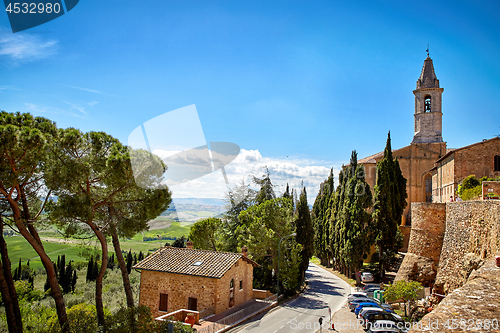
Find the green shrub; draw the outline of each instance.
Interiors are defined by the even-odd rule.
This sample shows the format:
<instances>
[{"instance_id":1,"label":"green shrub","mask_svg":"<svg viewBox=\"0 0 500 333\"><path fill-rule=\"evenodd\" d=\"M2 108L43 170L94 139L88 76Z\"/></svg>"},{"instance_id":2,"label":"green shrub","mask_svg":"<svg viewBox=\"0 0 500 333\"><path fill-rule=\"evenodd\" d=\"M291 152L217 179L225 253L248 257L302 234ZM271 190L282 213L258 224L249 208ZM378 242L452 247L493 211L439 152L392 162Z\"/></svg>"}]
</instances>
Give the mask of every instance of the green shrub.
<instances>
[{"instance_id":1,"label":"green shrub","mask_svg":"<svg viewBox=\"0 0 500 333\"><path fill-rule=\"evenodd\" d=\"M482 194L482 185L479 185L475 187L470 189L467 189L462 192L461 199L465 201L467 200L471 200L480 197Z\"/></svg>"}]
</instances>

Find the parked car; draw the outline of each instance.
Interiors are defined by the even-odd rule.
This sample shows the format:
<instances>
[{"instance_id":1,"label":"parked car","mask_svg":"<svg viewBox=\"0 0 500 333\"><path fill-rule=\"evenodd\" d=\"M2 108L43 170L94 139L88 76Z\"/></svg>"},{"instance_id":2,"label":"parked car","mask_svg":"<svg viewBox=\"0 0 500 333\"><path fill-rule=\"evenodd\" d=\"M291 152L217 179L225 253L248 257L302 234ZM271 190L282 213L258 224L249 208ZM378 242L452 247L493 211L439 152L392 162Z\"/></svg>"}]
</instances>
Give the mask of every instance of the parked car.
<instances>
[{"instance_id":1,"label":"parked car","mask_svg":"<svg viewBox=\"0 0 500 333\"><path fill-rule=\"evenodd\" d=\"M392 321L397 324L399 323L404 326L405 324L401 317L395 314L390 313L383 311L369 311L364 314L362 318L364 322L363 323L363 324L365 328L366 329L373 325L374 322L381 320L387 320Z\"/></svg>"},{"instance_id":2,"label":"parked car","mask_svg":"<svg viewBox=\"0 0 500 333\"><path fill-rule=\"evenodd\" d=\"M349 300L347 301L350 301L356 298L364 297L368 297L367 296L366 292L352 292L352 293L348 295L347 299Z\"/></svg>"},{"instance_id":3,"label":"parked car","mask_svg":"<svg viewBox=\"0 0 500 333\"><path fill-rule=\"evenodd\" d=\"M372 323L371 328L376 329L372 332L381 332L379 331L374 331L386 328L398 329L398 332L404 333L408 332L411 327L411 325L410 324L407 328L403 323L398 324L393 321L389 320L379 320Z\"/></svg>"},{"instance_id":4,"label":"parked car","mask_svg":"<svg viewBox=\"0 0 500 333\"><path fill-rule=\"evenodd\" d=\"M357 317L358 315L361 310L362 309L366 307L375 307L379 308L383 310L377 303L373 302L361 302L363 303L359 303L357 307L355 308L354 312Z\"/></svg>"},{"instance_id":5,"label":"parked car","mask_svg":"<svg viewBox=\"0 0 500 333\"><path fill-rule=\"evenodd\" d=\"M363 307L358 313L357 318L361 319L366 312L371 311L377 311L384 310L383 308L379 307L372 307L368 306L370 307Z\"/></svg>"},{"instance_id":6,"label":"parked car","mask_svg":"<svg viewBox=\"0 0 500 333\"><path fill-rule=\"evenodd\" d=\"M356 298L348 303L349 308L351 311L355 311L353 310L360 304L358 303L371 302L377 303L375 299L369 298Z\"/></svg>"},{"instance_id":7,"label":"parked car","mask_svg":"<svg viewBox=\"0 0 500 333\"><path fill-rule=\"evenodd\" d=\"M361 279L363 283L372 282L374 281L373 275L369 272L363 272L361 275Z\"/></svg>"},{"instance_id":8,"label":"parked car","mask_svg":"<svg viewBox=\"0 0 500 333\"><path fill-rule=\"evenodd\" d=\"M380 284L370 283L366 284L363 287L363 291L366 291L366 289L373 288L381 289L380 288Z\"/></svg>"}]
</instances>

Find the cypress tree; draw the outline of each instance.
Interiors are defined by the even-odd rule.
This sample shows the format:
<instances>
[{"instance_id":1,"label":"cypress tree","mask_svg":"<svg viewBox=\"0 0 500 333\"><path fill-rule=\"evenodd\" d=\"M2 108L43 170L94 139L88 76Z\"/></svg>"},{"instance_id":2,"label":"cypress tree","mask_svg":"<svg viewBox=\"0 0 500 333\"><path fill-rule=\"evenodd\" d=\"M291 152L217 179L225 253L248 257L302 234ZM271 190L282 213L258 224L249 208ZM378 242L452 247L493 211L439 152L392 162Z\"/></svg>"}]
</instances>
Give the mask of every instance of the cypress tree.
<instances>
[{"instance_id":1,"label":"cypress tree","mask_svg":"<svg viewBox=\"0 0 500 333\"><path fill-rule=\"evenodd\" d=\"M13 279L16 280L20 280L21 278L22 266L21 259L20 257L18 267L15 272L14 277Z\"/></svg>"},{"instance_id":2,"label":"cypress tree","mask_svg":"<svg viewBox=\"0 0 500 333\"><path fill-rule=\"evenodd\" d=\"M131 249L130 249L128 254L127 255L127 270L128 274L130 274L132 266L133 260Z\"/></svg>"},{"instance_id":3,"label":"cypress tree","mask_svg":"<svg viewBox=\"0 0 500 333\"><path fill-rule=\"evenodd\" d=\"M95 261L94 259L92 270L92 281L96 281L97 277L99 273L99 270L97 258L96 259Z\"/></svg>"},{"instance_id":4,"label":"cypress tree","mask_svg":"<svg viewBox=\"0 0 500 333\"><path fill-rule=\"evenodd\" d=\"M286 189L283 195L283 198L290 199L291 199L290 189L289 188L289 184L287 183Z\"/></svg>"},{"instance_id":5,"label":"cypress tree","mask_svg":"<svg viewBox=\"0 0 500 333\"><path fill-rule=\"evenodd\" d=\"M47 276L46 281L44 285L44 292L45 292L50 289L50 283L48 279L48 278Z\"/></svg>"},{"instance_id":6,"label":"cypress tree","mask_svg":"<svg viewBox=\"0 0 500 333\"><path fill-rule=\"evenodd\" d=\"M65 255L63 254L59 262L59 283L63 288L63 292L66 293L67 287L66 288L67 285L65 267L66 267L65 262Z\"/></svg>"},{"instance_id":7,"label":"cypress tree","mask_svg":"<svg viewBox=\"0 0 500 333\"><path fill-rule=\"evenodd\" d=\"M298 212L296 222L296 239L297 243L301 244L303 248L301 252L301 262L299 266L299 270L301 275L302 282L305 278L305 271L307 270L309 263L309 259L312 257L314 249L314 230L312 224L309 207L307 201L307 196L305 187L304 186L297 207Z\"/></svg>"},{"instance_id":8,"label":"cypress tree","mask_svg":"<svg viewBox=\"0 0 500 333\"><path fill-rule=\"evenodd\" d=\"M71 285L73 273L73 268L71 262L72 261L70 261L65 270L64 277L63 285L62 285L64 292L65 293L69 293L71 290Z\"/></svg>"},{"instance_id":9,"label":"cypress tree","mask_svg":"<svg viewBox=\"0 0 500 333\"><path fill-rule=\"evenodd\" d=\"M380 277L383 278L385 274L385 266L389 258L397 253L398 249L402 247L403 243L403 239L399 227L402 215L407 204L406 201L407 196L406 189L406 180L403 176L398 161L392 155L391 141L389 132L384 152L384 156L377 164L377 180L374 189L374 207L373 216L375 232L375 242L379 251L379 261Z\"/></svg>"},{"instance_id":10,"label":"cypress tree","mask_svg":"<svg viewBox=\"0 0 500 333\"><path fill-rule=\"evenodd\" d=\"M76 270L73 270L73 275L71 281L71 291L74 292L75 290L75 288L77 280L77 274Z\"/></svg>"},{"instance_id":11,"label":"cypress tree","mask_svg":"<svg viewBox=\"0 0 500 333\"><path fill-rule=\"evenodd\" d=\"M138 261L142 261L144 259L144 255L141 250L139 253Z\"/></svg>"},{"instance_id":12,"label":"cypress tree","mask_svg":"<svg viewBox=\"0 0 500 333\"><path fill-rule=\"evenodd\" d=\"M87 282L92 281L93 271L94 264L93 263L93 257L92 255L88 263L87 268L86 280Z\"/></svg>"}]
</instances>

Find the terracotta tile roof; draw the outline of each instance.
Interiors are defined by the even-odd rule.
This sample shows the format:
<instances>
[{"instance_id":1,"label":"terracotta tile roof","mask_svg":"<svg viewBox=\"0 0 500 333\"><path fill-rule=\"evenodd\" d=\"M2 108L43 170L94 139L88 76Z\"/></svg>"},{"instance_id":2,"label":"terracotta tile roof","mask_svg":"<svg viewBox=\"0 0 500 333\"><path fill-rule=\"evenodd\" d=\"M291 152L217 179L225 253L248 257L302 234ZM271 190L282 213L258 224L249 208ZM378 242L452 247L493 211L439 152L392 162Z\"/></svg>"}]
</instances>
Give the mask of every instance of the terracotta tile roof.
<instances>
[{"instance_id":1,"label":"terracotta tile roof","mask_svg":"<svg viewBox=\"0 0 500 333\"><path fill-rule=\"evenodd\" d=\"M260 265L240 253L233 253L171 247L163 247L132 267L135 269L173 273L213 278L221 278L238 260L242 259L257 267ZM196 263L199 265L194 265Z\"/></svg>"},{"instance_id":2,"label":"terracotta tile roof","mask_svg":"<svg viewBox=\"0 0 500 333\"><path fill-rule=\"evenodd\" d=\"M383 151L376 154L366 157L362 159L358 160L358 164L372 163L375 164L377 163L376 158L379 158L383 156L384 152Z\"/></svg>"}]
</instances>

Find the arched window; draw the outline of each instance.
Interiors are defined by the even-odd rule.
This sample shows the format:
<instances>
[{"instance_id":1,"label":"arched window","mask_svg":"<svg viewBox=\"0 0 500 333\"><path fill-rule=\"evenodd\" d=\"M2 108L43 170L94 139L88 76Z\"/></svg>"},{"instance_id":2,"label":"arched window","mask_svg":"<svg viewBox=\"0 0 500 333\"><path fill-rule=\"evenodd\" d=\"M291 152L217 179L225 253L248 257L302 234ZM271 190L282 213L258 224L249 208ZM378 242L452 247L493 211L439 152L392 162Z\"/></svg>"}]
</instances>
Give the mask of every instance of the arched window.
<instances>
[{"instance_id":1,"label":"arched window","mask_svg":"<svg viewBox=\"0 0 500 333\"><path fill-rule=\"evenodd\" d=\"M495 172L500 171L500 157L499 155L495 155L497 156L494 156L494 170Z\"/></svg>"},{"instance_id":2,"label":"arched window","mask_svg":"<svg viewBox=\"0 0 500 333\"><path fill-rule=\"evenodd\" d=\"M425 97L424 104L424 112L431 112L431 97L432 96L428 95Z\"/></svg>"}]
</instances>

